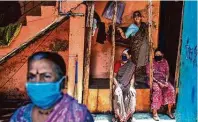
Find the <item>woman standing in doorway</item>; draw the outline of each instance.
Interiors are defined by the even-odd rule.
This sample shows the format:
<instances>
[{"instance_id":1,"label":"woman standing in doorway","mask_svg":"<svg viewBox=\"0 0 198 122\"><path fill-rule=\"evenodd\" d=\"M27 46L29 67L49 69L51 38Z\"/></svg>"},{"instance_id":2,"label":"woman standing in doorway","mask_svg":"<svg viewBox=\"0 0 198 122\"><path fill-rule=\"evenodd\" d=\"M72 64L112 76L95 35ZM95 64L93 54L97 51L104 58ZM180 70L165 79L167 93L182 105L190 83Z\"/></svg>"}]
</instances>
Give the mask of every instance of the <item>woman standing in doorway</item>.
<instances>
[{"instance_id":1,"label":"woman standing in doorway","mask_svg":"<svg viewBox=\"0 0 198 122\"><path fill-rule=\"evenodd\" d=\"M142 16L140 12L141 11L136 11L133 13L133 17L134 23L130 25L127 29L125 33L124 33L122 29L118 27L117 29L120 33L122 37L123 38L125 39L130 38L130 47L132 58L131 56L132 62L134 62L135 63L137 68L136 69L136 80L141 81L139 82L144 82L145 80L146 73L146 69L145 67L148 61L148 52L149 47L148 42L148 27L146 23L142 22Z\"/></svg>"}]
</instances>

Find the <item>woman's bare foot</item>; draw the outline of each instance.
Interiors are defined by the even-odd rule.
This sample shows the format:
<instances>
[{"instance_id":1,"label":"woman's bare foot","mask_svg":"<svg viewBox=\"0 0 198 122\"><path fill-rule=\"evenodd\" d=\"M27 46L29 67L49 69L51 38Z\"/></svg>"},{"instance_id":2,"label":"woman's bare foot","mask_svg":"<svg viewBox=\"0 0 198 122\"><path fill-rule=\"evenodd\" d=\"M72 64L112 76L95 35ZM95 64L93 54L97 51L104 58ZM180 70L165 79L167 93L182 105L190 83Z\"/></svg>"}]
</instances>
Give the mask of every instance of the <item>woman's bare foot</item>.
<instances>
[{"instance_id":1,"label":"woman's bare foot","mask_svg":"<svg viewBox=\"0 0 198 122\"><path fill-rule=\"evenodd\" d=\"M158 114L154 114L153 117L153 118L155 121L159 121L159 117Z\"/></svg>"},{"instance_id":2,"label":"woman's bare foot","mask_svg":"<svg viewBox=\"0 0 198 122\"><path fill-rule=\"evenodd\" d=\"M115 117L113 117L112 120L112 122L118 122L118 119Z\"/></svg>"},{"instance_id":3,"label":"woman's bare foot","mask_svg":"<svg viewBox=\"0 0 198 122\"><path fill-rule=\"evenodd\" d=\"M167 112L167 114L171 119L175 119L175 117L171 112Z\"/></svg>"}]
</instances>

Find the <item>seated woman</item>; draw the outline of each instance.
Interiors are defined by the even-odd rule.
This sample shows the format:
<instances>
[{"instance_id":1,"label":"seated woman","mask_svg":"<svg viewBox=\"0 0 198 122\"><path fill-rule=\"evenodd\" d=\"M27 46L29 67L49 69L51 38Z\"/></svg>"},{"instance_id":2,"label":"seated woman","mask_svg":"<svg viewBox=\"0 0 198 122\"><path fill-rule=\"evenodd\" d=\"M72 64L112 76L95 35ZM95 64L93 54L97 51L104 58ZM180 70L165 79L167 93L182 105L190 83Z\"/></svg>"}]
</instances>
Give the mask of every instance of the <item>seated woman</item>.
<instances>
[{"instance_id":1,"label":"seated woman","mask_svg":"<svg viewBox=\"0 0 198 122\"><path fill-rule=\"evenodd\" d=\"M131 121L133 120L133 114L135 110L136 100L136 92L133 86L134 82L134 78L135 64L132 63L130 58L131 58L130 50L129 49L125 49L122 54L122 60L115 63L114 72L114 83L115 87L114 88L114 92L113 97L114 95L113 103L115 115L115 119L114 117L113 121L120 121L122 122Z\"/></svg>"},{"instance_id":2,"label":"seated woman","mask_svg":"<svg viewBox=\"0 0 198 122\"><path fill-rule=\"evenodd\" d=\"M65 84L66 76L65 78L66 70L66 65L62 57L56 53L48 52L38 52L29 57L28 61L28 65L27 80L26 87L27 93L30 98L32 102L32 103L29 104L18 109L13 115L10 120L10 122L92 122L94 121L90 113L87 108L83 105L79 104L76 100L67 94L63 94L60 89L63 88Z\"/></svg>"},{"instance_id":3,"label":"seated woman","mask_svg":"<svg viewBox=\"0 0 198 122\"><path fill-rule=\"evenodd\" d=\"M167 105L168 103L168 108L167 115L171 118L172 118L173 120L174 116L171 111L173 104L175 104L175 92L174 88L168 80L169 80L169 66L167 60L163 58L163 56L162 52L158 49L156 49L155 52L155 58L153 62L153 74L152 97L151 109L153 110L153 119L157 121L159 121L159 116L158 118L157 110L160 109L161 105ZM150 69L149 68L149 63L147 66L147 75L149 76Z\"/></svg>"}]
</instances>

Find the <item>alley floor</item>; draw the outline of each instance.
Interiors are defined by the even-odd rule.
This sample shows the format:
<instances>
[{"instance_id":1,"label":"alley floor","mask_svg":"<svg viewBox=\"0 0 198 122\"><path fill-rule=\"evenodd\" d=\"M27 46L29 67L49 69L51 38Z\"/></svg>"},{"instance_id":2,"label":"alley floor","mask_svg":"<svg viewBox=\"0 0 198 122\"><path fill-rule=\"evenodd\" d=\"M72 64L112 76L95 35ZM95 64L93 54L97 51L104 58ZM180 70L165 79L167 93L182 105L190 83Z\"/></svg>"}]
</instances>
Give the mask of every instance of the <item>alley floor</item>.
<instances>
[{"instance_id":1,"label":"alley floor","mask_svg":"<svg viewBox=\"0 0 198 122\"><path fill-rule=\"evenodd\" d=\"M135 113L134 116L136 120L133 122L157 122L153 120L151 114L147 113ZM113 122L111 121L112 119L112 115L108 114L95 114L93 115L94 117L95 122ZM159 122L176 122L176 120L174 120L170 119L167 115L161 114L159 114L160 120Z\"/></svg>"},{"instance_id":2,"label":"alley floor","mask_svg":"<svg viewBox=\"0 0 198 122\"><path fill-rule=\"evenodd\" d=\"M135 113L134 116L136 120L133 122L157 122L155 121L154 121L149 113ZM111 121L112 119L112 115L110 114L93 114L94 120L96 122L113 122ZM160 120L159 122L176 122L176 120L171 120L168 116L163 114L159 114ZM4 118L2 118L1 117L0 122L7 122L10 120L7 118L11 116L11 114L6 114L8 115L4 115Z\"/></svg>"},{"instance_id":3,"label":"alley floor","mask_svg":"<svg viewBox=\"0 0 198 122\"><path fill-rule=\"evenodd\" d=\"M10 118L13 113L18 107L24 105L22 104L18 104L22 102L16 101L12 101L14 100L10 101L6 101L6 103L1 101L0 108L0 122L8 122ZM155 122L152 118L151 114L149 113L136 113L135 112L134 117L136 120L135 122ZM112 122L112 114L92 114L94 118L95 122ZM163 114L159 114L160 120L160 122L176 122L175 120L171 120L167 115ZM27 101L25 102L23 102L25 105L26 102L29 103Z\"/></svg>"}]
</instances>

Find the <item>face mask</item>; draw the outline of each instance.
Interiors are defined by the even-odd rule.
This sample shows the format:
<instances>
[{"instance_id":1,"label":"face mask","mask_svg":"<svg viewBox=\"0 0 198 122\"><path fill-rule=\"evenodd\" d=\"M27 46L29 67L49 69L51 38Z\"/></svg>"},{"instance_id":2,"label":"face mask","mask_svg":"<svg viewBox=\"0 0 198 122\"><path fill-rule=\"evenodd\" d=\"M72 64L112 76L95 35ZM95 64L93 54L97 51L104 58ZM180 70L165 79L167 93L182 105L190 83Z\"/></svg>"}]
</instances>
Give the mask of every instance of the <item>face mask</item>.
<instances>
[{"instance_id":1,"label":"face mask","mask_svg":"<svg viewBox=\"0 0 198 122\"><path fill-rule=\"evenodd\" d=\"M161 61L162 60L162 56L155 56L155 61Z\"/></svg>"},{"instance_id":2,"label":"face mask","mask_svg":"<svg viewBox=\"0 0 198 122\"><path fill-rule=\"evenodd\" d=\"M128 59L126 55L122 55L122 61L127 61Z\"/></svg>"},{"instance_id":3,"label":"face mask","mask_svg":"<svg viewBox=\"0 0 198 122\"><path fill-rule=\"evenodd\" d=\"M35 105L42 109L48 109L52 107L63 95L61 91L61 85L62 81L66 78L64 77L62 77L59 81L51 82L27 82L26 85L27 93L30 98Z\"/></svg>"}]
</instances>

